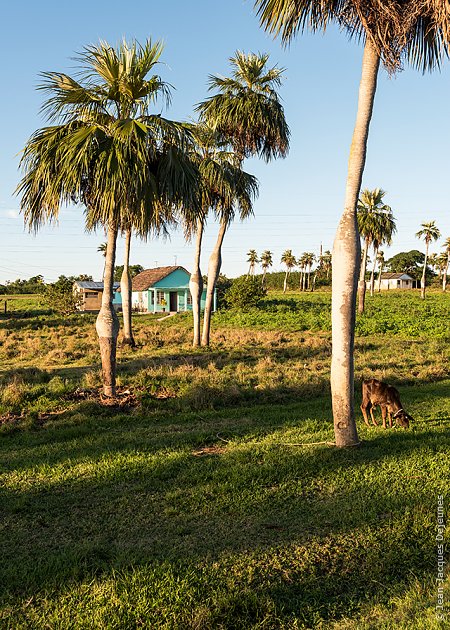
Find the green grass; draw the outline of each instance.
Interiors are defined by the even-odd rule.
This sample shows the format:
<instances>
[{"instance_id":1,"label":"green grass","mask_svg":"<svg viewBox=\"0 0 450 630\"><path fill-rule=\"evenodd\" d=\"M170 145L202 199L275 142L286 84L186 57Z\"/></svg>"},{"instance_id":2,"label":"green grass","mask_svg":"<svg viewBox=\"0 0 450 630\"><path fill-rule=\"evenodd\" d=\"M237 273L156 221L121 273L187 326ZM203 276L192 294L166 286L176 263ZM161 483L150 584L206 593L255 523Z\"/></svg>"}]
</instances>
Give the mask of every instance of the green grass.
<instances>
[{"instance_id":1,"label":"green grass","mask_svg":"<svg viewBox=\"0 0 450 630\"><path fill-rule=\"evenodd\" d=\"M136 318L138 349L119 348L119 383L135 392L138 405L121 410L100 405L94 398L73 398L77 386L94 391L99 382L97 351L91 316L65 320L42 314L0 319L0 372L3 433L0 437L0 585L0 628L93 628L236 629L309 628L361 630L372 628L443 629L435 614L437 558L436 535L438 494L443 494L448 505L450 418L448 340L431 333L439 319L441 296L431 294L426 317L421 303L403 302L405 317L421 308L423 335L378 333L356 338L356 376L380 375L399 386L404 406L416 418L411 430L366 428L357 417L362 448L340 451L326 444L333 439L330 398L328 391L330 343L329 332L247 330L217 325L223 315L216 316L212 351L190 349L189 317L157 323L143 316ZM314 310L324 294L297 298ZM391 296L379 301L379 312L388 313Z\"/></svg>"}]
</instances>

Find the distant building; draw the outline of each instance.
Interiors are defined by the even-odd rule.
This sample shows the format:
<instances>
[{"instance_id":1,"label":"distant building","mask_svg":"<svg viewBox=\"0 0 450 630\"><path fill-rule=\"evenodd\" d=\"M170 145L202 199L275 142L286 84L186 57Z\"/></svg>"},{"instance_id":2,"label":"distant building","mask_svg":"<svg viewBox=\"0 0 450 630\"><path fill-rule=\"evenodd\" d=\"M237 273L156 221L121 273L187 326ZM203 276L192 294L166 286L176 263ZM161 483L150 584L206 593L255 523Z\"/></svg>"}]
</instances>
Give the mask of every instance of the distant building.
<instances>
[{"instance_id":1,"label":"distant building","mask_svg":"<svg viewBox=\"0 0 450 630\"><path fill-rule=\"evenodd\" d=\"M406 273L382 273L381 278L381 282L380 286L381 290L398 289L411 289L416 288L417 281Z\"/></svg>"},{"instance_id":2,"label":"distant building","mask_svg":"<svg viewBox=\"0 0 450 630\"><path fill-rule=\"evenodd\" d=\"M77 292L82 297L82 302L80 306L80 310L85 311L99 311L101 307L102 297L104 286L104 282L84 281L76 281L74 284L74 292ZM118 290L120 287L120 283L114 281L113 306L116 311L121 309L121 295Z\"/></svg>"},{"instance_id":3,"label":"distant building","mask_svg":"<svg viewBox=\"0 0 450 630\"><path fill-rule=\"evenodd\" d=\"M176 312L192 310L192 297L189 288L190 274L183 266L165 266L145 270L134 277L132 281L132 305L133 309L143 312L157 313L162 312ZM206 300L206 288L201 297L201 308L204 308ZM216 292L215 290L213 310L216 310Z\"/></svg>"}]
</instances>

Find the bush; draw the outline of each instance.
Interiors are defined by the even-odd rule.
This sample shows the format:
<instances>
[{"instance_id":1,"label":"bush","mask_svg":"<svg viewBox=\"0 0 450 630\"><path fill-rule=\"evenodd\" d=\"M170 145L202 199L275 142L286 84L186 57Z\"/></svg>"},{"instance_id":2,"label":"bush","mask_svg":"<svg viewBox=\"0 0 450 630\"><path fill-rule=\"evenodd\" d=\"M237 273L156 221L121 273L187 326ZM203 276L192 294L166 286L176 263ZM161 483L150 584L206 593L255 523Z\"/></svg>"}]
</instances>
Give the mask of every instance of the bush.
<instances>
[{"instance_id":1,"label":"bush","mask_svg":"<svg viewBox=\"0 0 450 630\"><path fill-rule=\"evenodd\" d=\"M259 278L241 276L233 281L232 285L226 292L224 298L226 305L231 308L235 308L243 310L247 310L256 307L266 295L266 291L262 286Z\"/></svg>"},{"instance_id":2,"label":"bush","mask_svg":"<svg viewBox=\"0 0 450 630\"><path fill-rule=\"evenodd\" d=\"M73 279L60 276L57 282L51 284L47 284L43 286L41 301L44 305L63 315L69 315L78 311L82 301L81 296L73 292Z\"/></svg>"}]
</instances>

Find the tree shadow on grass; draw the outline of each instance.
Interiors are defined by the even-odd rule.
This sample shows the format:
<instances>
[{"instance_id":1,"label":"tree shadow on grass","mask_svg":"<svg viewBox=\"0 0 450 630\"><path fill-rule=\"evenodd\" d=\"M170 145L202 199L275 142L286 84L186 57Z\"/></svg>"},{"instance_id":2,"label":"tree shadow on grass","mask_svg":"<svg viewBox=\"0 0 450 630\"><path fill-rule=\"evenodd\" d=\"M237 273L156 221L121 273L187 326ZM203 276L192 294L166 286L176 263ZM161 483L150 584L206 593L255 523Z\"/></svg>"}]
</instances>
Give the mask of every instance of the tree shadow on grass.
<instances>
[{"instance_id":1,"label":"tree shadow on grass","mask_svg":"<svg viewBox=\"0 0 450 630\"><path fill-rule=\"evenodd\" d=\"M185 594L184 608L211 603L210 627L217 627L222 613L227 627L248 627L271 609L276 618L288 620L293 614L311 627L319 609L323 618L338 618L367 599L367 589L382 600L391 597L392 591L406 586L412 571L418 577L435 566L434 526L426 515L434 512L439 483L424 460L423 469L414 470L421 453L444 453L450 432L425 431L420 433L378 432L364 448L344 451L321 446L307 450L270 439L269 431L284 426L272 421L266 428L266 439L256 438L256 415L246 423L239 439L215 456L198 457L193 446L206 436L187 421L155 436L158 425L137 428L115 425L95 436L85 434L68 442L55 440L52 445L54 460L45 449L29 463L35 470L32 486L19 488L15 482L2 489L3 533L0 539L3 560L2 579L10 596L29 598L46 589L57 595L68 585L96 579L107 579L112 568L122 574L162 566L183 582L194 574L203 586ZM298 408L282 418L294 429ZM209 433L220 428L210 417ZM45 470L58 463L53 477ZM29 445L27 449L39 451L42 445ZM412 473L424 476L412 482Z\"/></svg>"}]
</instances>

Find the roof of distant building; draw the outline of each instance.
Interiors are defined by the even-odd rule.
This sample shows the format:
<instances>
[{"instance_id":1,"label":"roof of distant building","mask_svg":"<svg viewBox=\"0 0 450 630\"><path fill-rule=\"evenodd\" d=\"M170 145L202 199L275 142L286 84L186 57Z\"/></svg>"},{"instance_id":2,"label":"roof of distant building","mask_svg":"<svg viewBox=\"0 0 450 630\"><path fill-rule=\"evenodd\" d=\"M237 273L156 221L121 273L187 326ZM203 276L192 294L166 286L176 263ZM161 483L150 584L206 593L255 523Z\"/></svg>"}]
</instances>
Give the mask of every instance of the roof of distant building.
<instances>
[{"instance_id":1,"label":"roof of distant building","mask_svg":"<svg viewBox=\"0 0 450 630\"><path fill-rule=\"evenodd\" d=\"M132 281L132 291L144 291L146 290L175 271L180 269L189 275L189 273L183 266L168 266L164 267L158 267L145 270L135 276Z\"/></svg>"},{"instance_id":2,"label":"roof of distant building","mask_svg":"<svg viewBox=\"0 0 450 630\"><path fill-rule=\"evenodd\" d=\"M104 282L86 281L75 281L75 284L80 288L98 291L103 291L104 289ZM114 290L116 290L120 287L120 283L118 282L114 282L113 285Z\"/></svg>"},{"instance_id":3,"label":"roof of distant building","mask_svg":"<svg viewBox=\"0 0 450 630\"><path fill-rule=\"evenodd\" d=\"M404 279L409 280L407 279L413 280L413 278L408 274L404 272L400 273L389 272L387 273L382 273L381 277L382 281L384 279Z\"/></svg>"}]
</instances>

